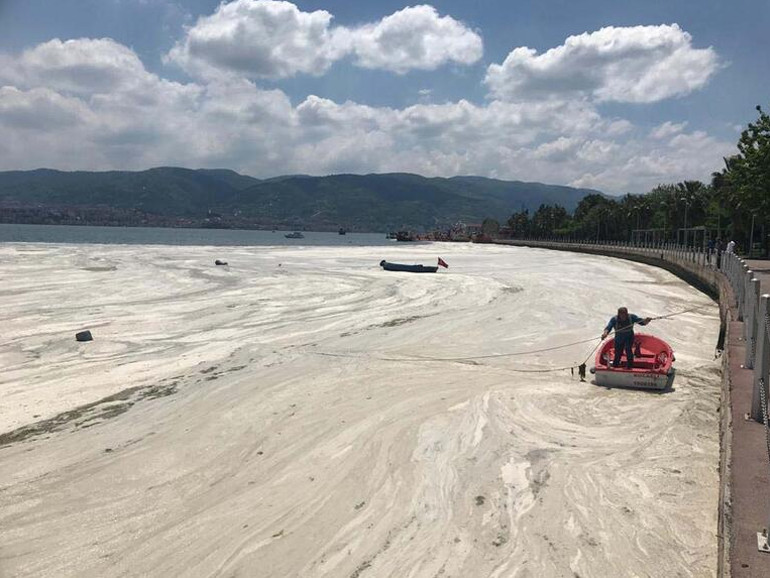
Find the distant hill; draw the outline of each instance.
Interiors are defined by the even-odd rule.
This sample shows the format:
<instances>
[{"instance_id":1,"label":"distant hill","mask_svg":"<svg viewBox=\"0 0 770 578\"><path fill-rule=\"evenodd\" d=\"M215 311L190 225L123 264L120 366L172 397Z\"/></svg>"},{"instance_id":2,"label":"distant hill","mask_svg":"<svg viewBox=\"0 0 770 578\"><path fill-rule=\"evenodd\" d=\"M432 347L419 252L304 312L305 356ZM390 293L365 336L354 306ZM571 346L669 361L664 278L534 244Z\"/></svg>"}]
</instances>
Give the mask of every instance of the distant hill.
<instances>
[{"instance_id":1,"label":"distant hill","mask_svg":"<svg viewBox=\"0 0 770 578\"><path fill-rule=\"evenodd\" d=\"M598 191L560 186L466 176L447 178L426 178L418 175L401 173L358 175L347 174L318 177L295 175L261 180L223 169L189 169L170 167L160 167L143 171L65 172L46 169L0 172L0 207L100 208L121 211L138 211L167 219L182 218L198 222L214 215L222 226L255 226L301 228L323 230L342 226L351 230L381 231L405 228L423 230L447 227L459 221L478 222L489 216L504 222L513 212L526 208L533 212L542 203L561 205L571 211L584 196Z\"/></svg>"}]
</instances>

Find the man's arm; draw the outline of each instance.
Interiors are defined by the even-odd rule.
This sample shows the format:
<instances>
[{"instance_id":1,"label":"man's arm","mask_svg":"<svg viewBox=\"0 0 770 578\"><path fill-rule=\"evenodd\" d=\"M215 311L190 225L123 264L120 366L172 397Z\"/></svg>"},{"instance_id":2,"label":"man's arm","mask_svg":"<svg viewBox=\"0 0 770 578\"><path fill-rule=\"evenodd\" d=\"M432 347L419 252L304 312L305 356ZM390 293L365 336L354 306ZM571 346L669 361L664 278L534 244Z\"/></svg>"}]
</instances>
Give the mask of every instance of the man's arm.
<instances>
[{"instance_id":1,"label":"man's arm","mask_svg":"<svg viewBox=\"0 0 770 578\"><path fill-rule=\"evenodd\" d=\"M615 326L616 322L616 318L617 317L613 316L608 323L605 329L602 334L601 339L605 339Z\"/></svg>"},{"instance_id":2,"label":"man's arm","mask_svg":"<svg viewBox=\"0 0 770 578\"><path fill-rule=\"evenodd\" d=\"M643 319L635 315L631 315L631 319L634 324L638 324L642 326L647 325L652 319L651 317L647 317Z\"/></svg>"}]
</instances>

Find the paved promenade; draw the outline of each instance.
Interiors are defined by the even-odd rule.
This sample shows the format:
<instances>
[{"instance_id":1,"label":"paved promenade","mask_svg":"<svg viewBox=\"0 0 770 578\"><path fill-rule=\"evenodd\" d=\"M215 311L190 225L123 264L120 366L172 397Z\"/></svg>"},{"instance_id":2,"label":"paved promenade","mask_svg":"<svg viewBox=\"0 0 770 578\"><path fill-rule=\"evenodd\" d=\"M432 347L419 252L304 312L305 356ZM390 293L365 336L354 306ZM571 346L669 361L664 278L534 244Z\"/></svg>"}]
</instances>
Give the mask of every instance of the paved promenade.
<instances>
[{"instance_id":1,"label":"paved promenade","mask_svg":"<svg viewBox=\"0 0 770 578\"><path fill-rule=\"evenodd\" d=\"M770 553L758 552L756 534L760 529L770 526L770 459L764 425L746 418L751 409L753 390L753 371L743 367L746 343L742 338L742 322L732 321L729 333L728 354L732 424L732 447L730 468L732 503L732 526L731 569L733 578L767 578L770 574ZM770 261L751 260L747 262L761 282L761 294L770 294Z\"/></svg>"},{"instance_id":2,"label":"paved promenade","mask_svg":"<svg viewBox=\"0 0 770 578\"><path fill-rule=\"evenodd\" d=\"M747 260L747 262L758 277L762 276L761 280L763 289L766 287L770 289L770 285L766 285L766 283L770 282L770 260Z\"/></svg>"}]
</instances>

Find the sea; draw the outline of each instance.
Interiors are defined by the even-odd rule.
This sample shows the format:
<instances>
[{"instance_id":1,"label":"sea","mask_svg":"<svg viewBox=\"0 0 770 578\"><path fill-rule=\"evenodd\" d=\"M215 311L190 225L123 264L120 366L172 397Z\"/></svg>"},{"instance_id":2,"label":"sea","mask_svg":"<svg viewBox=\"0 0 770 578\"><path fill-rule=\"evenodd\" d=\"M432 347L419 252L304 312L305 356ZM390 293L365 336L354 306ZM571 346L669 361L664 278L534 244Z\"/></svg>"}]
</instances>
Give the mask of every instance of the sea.
<instances>
[{"instance_id":1,"label":"sea","mask_svg":"<svg viewBox=\"0 0 770 578\"><path fill-rule=\"evenodd\" d=\"M15 243L19 242L69 244L187 245L218 246L298 246L302 245L325 246L368 246L389 245L396 242L386 238L386 233L348 233L342 236L337 232L317 232L301 231L305 238L291 239L284 236L292 231L278 231L218 229L169 228L119 227L44 225L0 224L0 243Z\"/></svg>"}]
</instances>

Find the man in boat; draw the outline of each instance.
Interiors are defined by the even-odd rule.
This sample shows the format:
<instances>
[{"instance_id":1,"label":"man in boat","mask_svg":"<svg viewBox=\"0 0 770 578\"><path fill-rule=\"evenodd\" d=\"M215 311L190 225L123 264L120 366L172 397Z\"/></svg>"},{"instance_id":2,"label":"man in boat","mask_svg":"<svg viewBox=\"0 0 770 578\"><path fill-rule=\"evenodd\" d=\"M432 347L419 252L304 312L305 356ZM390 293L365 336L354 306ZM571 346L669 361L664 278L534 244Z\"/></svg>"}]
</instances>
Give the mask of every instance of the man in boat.
<instances>
[{"instance_id":1,"label":"man in boat","mask_svg":"<svg viewBox=\"0 0 770 578\"><path fill-rule=\"evenodd\" d=\"M634 335L633 329L635 324L644 325L648 324L652 319L649 317L643 319L633 314L629 314L626 307L620 307L617 312L617 315L612 317L606 327L602 335L602 339L605 339L613 329L615 330L614 345L614 358L612 366L618 368L624 349L626 354L627 368L630 369L633 367L633 359L634 355L633 351Z\"/></svg>"}]
</instances>

